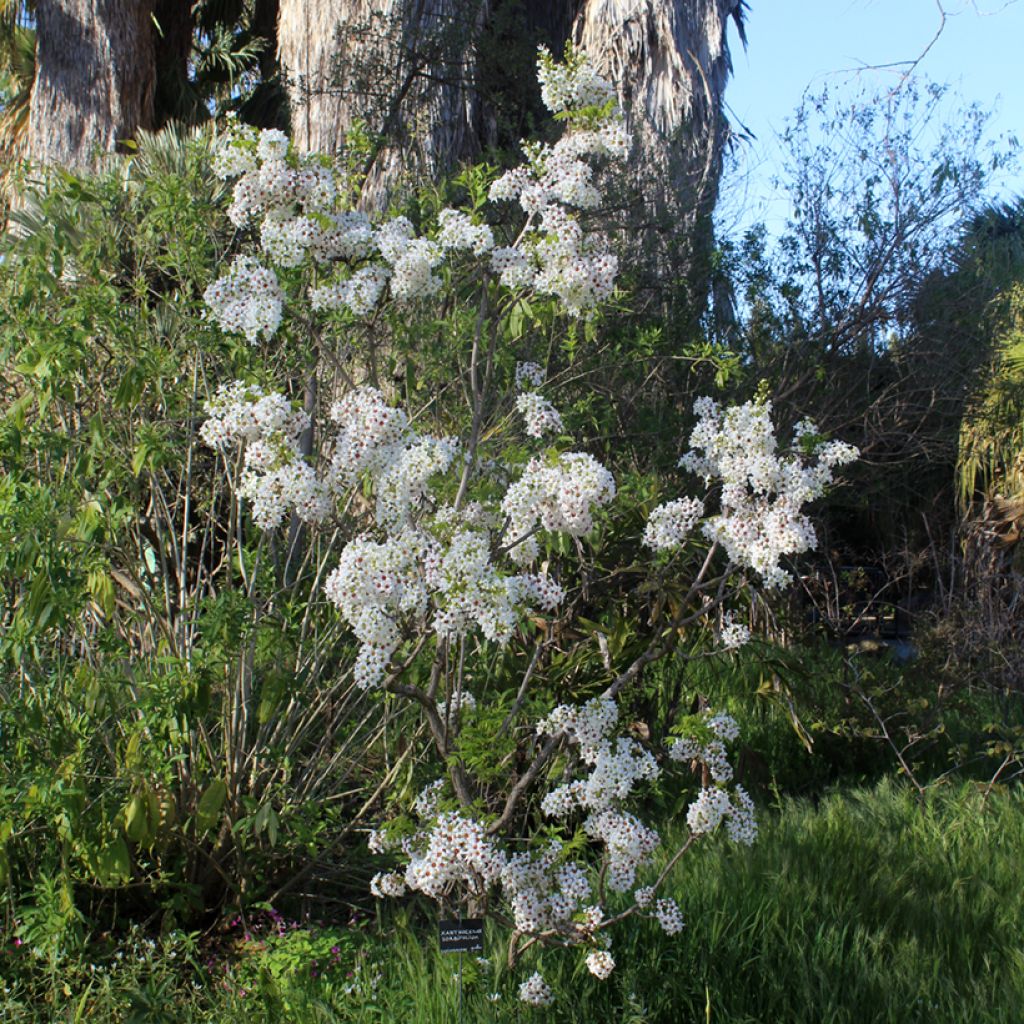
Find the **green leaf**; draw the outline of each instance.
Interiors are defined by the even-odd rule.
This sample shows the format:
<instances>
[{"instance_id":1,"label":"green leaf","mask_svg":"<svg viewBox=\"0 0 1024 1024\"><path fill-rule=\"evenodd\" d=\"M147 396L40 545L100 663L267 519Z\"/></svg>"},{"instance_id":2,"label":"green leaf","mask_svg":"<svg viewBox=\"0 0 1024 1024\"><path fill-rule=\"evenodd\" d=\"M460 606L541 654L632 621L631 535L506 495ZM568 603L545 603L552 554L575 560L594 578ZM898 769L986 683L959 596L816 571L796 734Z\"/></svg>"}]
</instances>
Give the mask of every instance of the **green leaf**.
<instances>
[{"instance_id":1,"label":"green leaf","mask_svg":"<svg viewBox=\"0 0 1024 1024\"><path fill-rule=\"evenodd\" d=\"M204 833L216 825L218 821L227 796L227 789L226 782L221 779L215 779L207 788L198 801L196 815L196 829L199 834Z\"/></svg>"}]
</instances>

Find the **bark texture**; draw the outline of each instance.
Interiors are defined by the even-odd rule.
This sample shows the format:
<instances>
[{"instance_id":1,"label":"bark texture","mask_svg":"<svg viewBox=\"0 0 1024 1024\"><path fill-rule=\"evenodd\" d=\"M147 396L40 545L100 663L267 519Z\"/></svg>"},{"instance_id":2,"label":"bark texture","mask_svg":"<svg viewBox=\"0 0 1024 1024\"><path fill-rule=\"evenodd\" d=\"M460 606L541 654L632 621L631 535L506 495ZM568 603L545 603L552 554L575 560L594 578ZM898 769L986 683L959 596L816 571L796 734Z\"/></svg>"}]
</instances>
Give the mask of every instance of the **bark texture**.
<instances>
[{"instance_id":1,"label":"bark texture","mask_svg":"<svg viewBox=\"0 0 1024 1024\"><path fill-rule=\"evenodd\" d=\"M115 150L119 142L131 138L139 128L152 128L156 67L154 53L153 0L38 0L36 7L37 36L36 71L30 106L28 150L32 161L83 170L94 165L98 156Z\"/></svg>"},{"instance_id":2,"label":"bark texture","mask_svg":"<svg viewBox=\"0 0 1024 1024\"><path fill-rule=\"evenodd\" d=\"M636 193L644 202L640 231L645 250L660 268L674 269L685 277L704 276L696 256L710 242L709 218L715 202L729 128L723 112L724 91L732 68L727 43L727 24L731 16L742 29L742 0L583 0L574 22L574 41L589 54L600 72L616 84L636 142L634 168Z\"/></svg>"},{"instance_id":3,"label":"bark texture","mask_svg":"<svg viewBox=\"0 0 1024 1024\"><path fill-rule=\"evenodd\" d=\"M364 194L368 205L381 204L403 175L439 175L479 151L480 109L473 87L476 70L476 43L489 11L489 0L281 0L278 27L279 58L289 94L293 138L300 149L335 153L343 146L346 132L360 119L382 138L368 165L369 172Z\"/></svg>"}]
</instances>

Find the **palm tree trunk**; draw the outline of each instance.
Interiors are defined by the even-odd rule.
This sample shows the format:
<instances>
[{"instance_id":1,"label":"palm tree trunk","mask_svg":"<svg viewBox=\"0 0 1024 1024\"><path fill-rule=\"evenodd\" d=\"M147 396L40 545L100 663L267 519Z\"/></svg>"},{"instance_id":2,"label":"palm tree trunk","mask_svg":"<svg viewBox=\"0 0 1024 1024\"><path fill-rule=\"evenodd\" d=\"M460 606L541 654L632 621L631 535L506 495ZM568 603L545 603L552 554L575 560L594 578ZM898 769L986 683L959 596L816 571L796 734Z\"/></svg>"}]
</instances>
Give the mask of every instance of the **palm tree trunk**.
<instances>
[{"instance_id":1,"label":"palm tree trunk","mask_svg":"<svg viewBox=\"0 0 1024 1024\"><path fill-rule=\"evenodd\" d=\"M293 138L301 150L336 153L344 146L346 133L361 120L380 138L368 161L363 197L367 206L382 205L405 178L442 175L479 151L479 107L472 86L475 73L475 44L488 13L489 0L281 0L278 27L279 57L289 93Z\"/></svg>"},{"instance_id":2,"label":"palm tree trunk","mask_svg":"<svg viewBox=\"0 0 1024 1024\"><path fill-rule=\"evenodd\" d=\"M131 138L137 129L152 127L155 80L153 0L38 0L36 11L37 33L36 71L31 100L28 149L30 158L37 163L82 169L95 165L98 156L114 151L120 143Z\"/></svg>"},{"instance_id":3,"label":"palm tree trunk","mask_svg":"<svg viewBox=\"0 0 1024 1024\"><path fill-rule=\"evenodd\" d=\"M742 33L743 0L583 0L574 22L573 40L590 55L599 71L616 84L636 142L634 168L636 195L642 197L644 211L634 211L634 237L648 264L688 280L699 292L705 288L707 268L701 256L711 246L710 216L714 206L729 129L723 111L724 93L731 67L726 31L731 16Z\"/></svg>"},{"instance_id":4,"label":"palm tree trunk","mask_svg":"<svg viewBox=\"0 0 1024 1024\"><path fill-rule=\"evenodd\" d=\"M482 109L476 80L489 69L478 65L477 45L489 17L516 4L529 34L558 52L568 36L589 53L602 73L616 83L638 142L632 168L635 176L630 231L634 246L659 273L695 279L696 290L703 288L699 255L710 247L710 222L729 128L723 113L724 90L731 67L725 30L730 16L742 27L742 0L281 0L278 32L280 61L289 87L293 136L301 149L336 152L358 118L385 137L369 166L368 192L372 203L383 203L403 173L441 176L481 151L491 112ZM500 49L488 59L502 61Z\"/></svg>"}]
</instances>

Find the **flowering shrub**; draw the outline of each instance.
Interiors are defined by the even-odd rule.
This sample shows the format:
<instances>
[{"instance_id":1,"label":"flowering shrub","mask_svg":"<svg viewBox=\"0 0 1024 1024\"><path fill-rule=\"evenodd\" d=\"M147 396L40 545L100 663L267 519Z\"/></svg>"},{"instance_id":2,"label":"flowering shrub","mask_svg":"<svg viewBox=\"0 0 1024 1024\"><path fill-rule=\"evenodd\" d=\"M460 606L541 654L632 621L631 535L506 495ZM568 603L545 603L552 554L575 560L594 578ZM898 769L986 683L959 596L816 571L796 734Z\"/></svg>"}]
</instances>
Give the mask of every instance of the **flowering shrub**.
<instances>
[{"instance_id":1,"label":"flowering shrub","mask_svg":"<svg viewBox=\"0 0 1024 1024\"><path fill-rule=\"evenodd\" d=\"M210 313L224 331L242 334L251 344L273 340L281 326L340 316L349 330L386 307L405 311L447 293L473 295L477 313L464 380L471 421L463 438L430 433L370 380L358 385L349 372L329 408L329 427L316 402L294 411L284 394L239 382L223 384L208 402L202 436L228 466L242 465L234 490L264 532L286 522L343 531L347 539L333 570L319 570L323 591L360 647L350 673L359 689L391 693L418 708L439 773L408 810L370 835L371 850L399 858L403 869L376 874L370 889L380 898L419 892L443 904L490 913L509 924L511 963L535 943L582 948L588 971L604 980L615 970L609 929L627 917L648 916L670 935L683 929L682 913L657 891L675 862L694 842L722 827L732 840L749 844L757 834L751 799L735 780L727 749L739 732L730 716L707 712L681 722L672 743L641 742L626 729L620 701L646 664L668 653L687 624L717 622L722 648L736 648L750 633L723 605L753 579L772 589L788 581L782 559L813 547L814 532L803 506L820 495L855 450L817 437L811 424L797 426L795 451L780 450L765 399L727 410L704 398L682 466L704 480L705 495L673 499L651 511L642 540L664 563L690 547L704 550L685 599L638 657L607 669L598 694L580 703L555 702L541 680L552 645L532 638L527 625L572 620L576 586L569 561L551 555L577 548L616 507L616 479L592 453L573 448L541 367L507 317L541 300L568 318L590 317L614 290L618 261L590 221L601 203L600 173L625 159L631 145L612 90L580 53L559 64L543 51L538 65L544 101L566 128L555 144L524 145L525 162L490 182L469 210L444 208L418 231L404 215L376 221L348 205L354 187L345 168L316 156L298 156L281 134L236 127L217 156L218 172L236 180L229 216L241 228L258 221L258 255L241 255L205 293ZM650 868L661 838L637 813L645 788L665 773L682 782L679 763L700 781L686 815L690 835L656 876ZM510 645L533 652L514 692L487 696L502 703L497 721L467 685L495 650ZM536 973L519 990L524 1002L546 1006L553 994ZM516 349L514 372L498 339Z\"/></svg>"}]
</instances>

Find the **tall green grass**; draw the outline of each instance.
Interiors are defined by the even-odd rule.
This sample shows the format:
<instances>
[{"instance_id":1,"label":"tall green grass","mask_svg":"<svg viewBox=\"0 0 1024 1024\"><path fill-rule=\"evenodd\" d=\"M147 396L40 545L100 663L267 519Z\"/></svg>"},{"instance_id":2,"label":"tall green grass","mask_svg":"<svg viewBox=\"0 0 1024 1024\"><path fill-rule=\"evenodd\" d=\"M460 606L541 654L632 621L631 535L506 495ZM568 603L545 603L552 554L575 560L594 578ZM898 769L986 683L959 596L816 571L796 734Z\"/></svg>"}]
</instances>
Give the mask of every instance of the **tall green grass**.
<instances>
[{"instance_id":1,"label":"tall green grass","mask_svg":"<svg viewBox=\"0 0 1024 1024\"><path fill-rule=\"evenodd\" d=\"M641 925L618 937L613 948L619 967L605 988L562 971L552 976L563 996L562 1009L547 1016L552 1021L595 1022L602 1021L713 1022L717 1024L1020 1024L1024 1019L1024 888L1020 883L1024 850L1024 799L1019 795L993 795L984 807L976 789L935 792L923 810L907 790L887 781L873 788L831 795L818 805L791 801L764 828L756 845L748 850L715 842L684 863L672 886L689 922L682 937L672 939Z\"/></svg>"},{"instance_id":2,"label":"tall green grass","mask_svg":"<svg viewBox=\"0 0 1024 1024\"><path fill-rule=\"evenodd\" d=\"M581 956L548 951L507 972L499 930L488 933L487 966L465 957L463 1021L502 1024L631 1024L642 1021L686 1024L1019 1024L1024 1020L1024 793L995 791L986 802L973 786L933 790L923 808L907 789L887 780L876 786L829 794L818 803L790 800L764 818L758 843L748 850L714 839L683 860L669 886L689 922L681 936L668 937L646 920L619 929L612 950L618 965L609 982L601 983L586 973ZM29 1014L10 1020L124 1020L194 1024L454 1024L457 1020L456 956L437 953L436 931L419 909L402 910L363 948L359 978L381 977L376 987L346 991L347 977L252 985L244 997L210 988L162 1001L160 1015L132 1017L94 1004L81 1016ZM517 1002L516 985L538 965L557 994L556 1006L534 1010Z\"/></svg>"}]
</instances>

